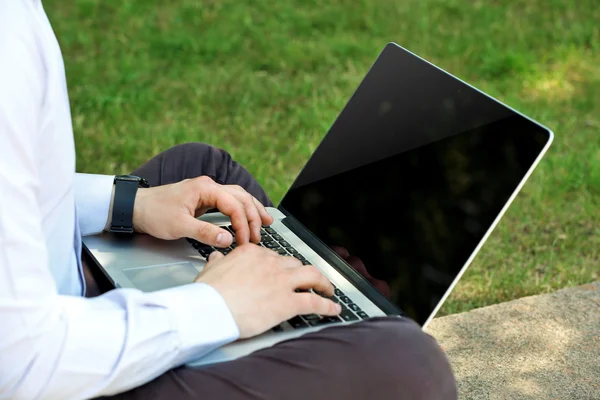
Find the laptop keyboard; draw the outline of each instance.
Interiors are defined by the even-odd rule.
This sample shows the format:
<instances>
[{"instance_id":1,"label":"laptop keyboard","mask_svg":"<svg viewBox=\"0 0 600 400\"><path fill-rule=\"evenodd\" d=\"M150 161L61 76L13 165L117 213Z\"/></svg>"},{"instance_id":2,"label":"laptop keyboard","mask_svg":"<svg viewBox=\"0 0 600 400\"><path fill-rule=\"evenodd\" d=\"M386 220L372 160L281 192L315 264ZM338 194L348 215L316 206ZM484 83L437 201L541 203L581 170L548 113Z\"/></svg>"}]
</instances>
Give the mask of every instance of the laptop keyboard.
<instances>
[{"instance_id":1,"label":"laptop keyboard","mask_svg":"<svg viewBox=\"0 0 600 400\"><path fill-rule=\"evenodd\" d=\"M342 309L340 315L331 317L314 314L297 316L287 321L295 329L328 324L339 322L351 322L370 317L366 313L338 288L334 284L334 295L327 298L335 302L340 304ZM292 246L271 227L261 227L261 240L259 245L272 250L283 256L292 256L301 261L303 265L307 265L311 263ZM210 254L214 251L218 251L225 255L232 251L237 245L235 233L231 225L222 227L232 233L233 239L231 246L224 248L219 248L207 245L190 238L187 239L198 253L207 259ZM280 326L276 326L273 331L281 331L284 329ZM325 295L317 293L325 297Z\"/></svg>"}]
</instances>

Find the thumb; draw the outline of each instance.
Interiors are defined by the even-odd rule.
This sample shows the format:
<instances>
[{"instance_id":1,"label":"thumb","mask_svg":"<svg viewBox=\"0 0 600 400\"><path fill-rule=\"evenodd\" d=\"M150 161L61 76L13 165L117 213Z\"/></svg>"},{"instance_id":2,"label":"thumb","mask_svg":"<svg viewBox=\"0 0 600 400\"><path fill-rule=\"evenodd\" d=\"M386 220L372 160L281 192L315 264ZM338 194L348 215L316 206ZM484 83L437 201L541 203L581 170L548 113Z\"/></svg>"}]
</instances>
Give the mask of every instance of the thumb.
<instances>
[{"instance_id":1,"label":"thumb","mask_svg":"<svg viewBox=\"0 0 600 400\"><path fill-rule=\"evenodd\" d=\"M224 257L224 255L218 251L214 251L209 255L208 259L208 263L211 263L216 261Z\"/></svg>"},{"instance_id":2,"label":"thumb","mask_svg":"<svg viewBox=\"0 0 600 400\"><path fill-rule=\"evenodd\" d=\"M233 239L231 233L226 230L208 222L201 221L191 216L188 217L182 225L182 237L189 237L199 241L202 243L221 248L227 247L231 244Z\"/></svg>"},{"instance_id":3,"label":"thumb","mask_svg":"<svg viewBox=\"0 0 600 400\"><path fill-rule=\"evenodd\" d=\"M203 282L203 280L207 271L212 268L215 262L224 257L225 256L218 251L213 251L213 252L209 254L208 261L205 265L201 272L199 273L194 281L195 282Z\"/></svg>"}]
</instances>

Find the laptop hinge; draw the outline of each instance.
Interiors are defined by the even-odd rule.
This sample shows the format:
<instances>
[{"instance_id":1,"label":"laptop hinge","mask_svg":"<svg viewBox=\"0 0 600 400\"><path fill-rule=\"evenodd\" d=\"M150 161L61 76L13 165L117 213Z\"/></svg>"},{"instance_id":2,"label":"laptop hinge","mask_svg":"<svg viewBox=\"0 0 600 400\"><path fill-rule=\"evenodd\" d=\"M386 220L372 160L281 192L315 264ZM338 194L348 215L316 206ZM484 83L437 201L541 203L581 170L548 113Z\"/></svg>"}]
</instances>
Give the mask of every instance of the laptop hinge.
<instances>
[{"instance_id":1,"label":"laptop hinge","mask_svg":"<svg viewBox=\"0 0 600 400\"><path fill-rule=\"evenodd\" d=\"M292 216L280 205L278 209L287 216L281 222L287 227L327 262L331 265L347 279L364 295L384 312L389 315L406 315L386 298L359 273L354 269L350 265Z\"/></svg>"}]
</instances>

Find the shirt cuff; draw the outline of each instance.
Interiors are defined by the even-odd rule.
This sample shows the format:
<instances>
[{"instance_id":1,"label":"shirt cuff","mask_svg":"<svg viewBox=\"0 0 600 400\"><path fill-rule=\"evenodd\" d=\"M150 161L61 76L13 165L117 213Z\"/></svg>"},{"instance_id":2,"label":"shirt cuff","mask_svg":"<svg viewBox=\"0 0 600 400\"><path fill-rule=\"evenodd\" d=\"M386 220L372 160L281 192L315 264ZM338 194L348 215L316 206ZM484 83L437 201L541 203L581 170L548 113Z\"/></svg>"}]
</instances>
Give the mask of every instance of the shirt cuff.
<instances>
[{"instance_id":1,"label":"shirt cuff","mask_svg":"<svg viewBox=\"0 0 600 400\"><path fill-rule=\"evenodd\" d=\"M174 328L178 333L180 341L180 363L186 363L208 352L239 339L240 332L231 312L221 294L211 286L203 283L192 283L159 291L152 293L160 303L168 307Z\"/></svg>"},{"instance_id":2,"label":"shirt cuff","mask_svg":"<svg viewBox=\"0 0 600 400\"><path fill-rule=\"evenodd\" d=\"M114 176L108 175L85 174L77 173L74 180L74 194L78 215L79 225L82 235L90 235L99 233L103 231L107 223L114 182Z\"/></svg>"}]
</instances>

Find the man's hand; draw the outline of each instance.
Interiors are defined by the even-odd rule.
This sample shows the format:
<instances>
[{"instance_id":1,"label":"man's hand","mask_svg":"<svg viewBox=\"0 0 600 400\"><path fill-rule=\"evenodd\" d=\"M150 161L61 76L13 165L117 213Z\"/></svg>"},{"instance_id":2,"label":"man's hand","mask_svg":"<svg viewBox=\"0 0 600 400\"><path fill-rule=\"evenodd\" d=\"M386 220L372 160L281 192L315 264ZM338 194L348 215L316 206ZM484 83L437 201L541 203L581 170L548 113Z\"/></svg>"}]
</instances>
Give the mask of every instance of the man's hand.
<instances>
[{"instance_id":1,"label":"man's hand","mask_svg":"<svg viewBox=\"0 0 600 400\"><path fill-rule=\"evenodd\" d=\"M173 184L149 188L140 188L137 193L134 206L133 224L136 231L149 234L160 239L178 239L184 237L190 237L203 243L219 247L228 247L232 242L232 235L220 227L195 219L210 209L216 208L225 215L229 216L239 244L243 244L251 241L256 243L260 242L260 229L262 225L269 225L274 221L262 204L242 188L236 185L222 185L218 184L208 177L203 176L186 180Z\"/></svg>"},{"instance_id":2,"label":"man's hand","mask_svg":"<svg viewBox=\"0 0 600 400\"><path fill-rule=\"evenodd\" d=\"M341 310L339 305L312 292L295 292L296 289L313 289L328 296L333 296L333 286L329 281L318 269L311 265L303 266L301 262L293 257L279 255L275 252L252 244L246 244L235 249L225 257L220 252L213 252L205 268L196 278L196 282L202 282L210 285L219 292L227 304L239 328L241 338L248 338L259 334L297 315L316 314L330 316L339 314Z\"/></svg>"}]
</instances>

